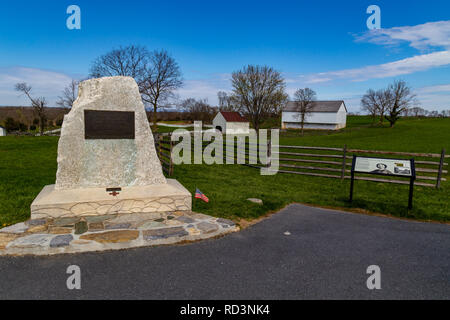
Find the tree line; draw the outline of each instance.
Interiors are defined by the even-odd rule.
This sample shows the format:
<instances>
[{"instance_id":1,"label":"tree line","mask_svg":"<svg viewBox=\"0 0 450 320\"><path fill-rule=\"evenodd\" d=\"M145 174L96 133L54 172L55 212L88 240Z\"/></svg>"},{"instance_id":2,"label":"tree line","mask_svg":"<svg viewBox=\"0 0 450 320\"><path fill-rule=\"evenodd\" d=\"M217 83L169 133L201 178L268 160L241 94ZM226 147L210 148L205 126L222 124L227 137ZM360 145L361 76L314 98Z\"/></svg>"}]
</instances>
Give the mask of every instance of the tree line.
<instances>
[{"instance_id":1,"label":"tree line","mask_svg":"<svg viewBox=\"0 0 450 320\"><path fill-rule=\"evenodd\" d=\"M381 125L386 118L389 123L392 128L401 116L426 117L450 117L450 110L434 111L429 111L424 109L417 104L419 104L415 94L413 94L411 87L409 87L405 81L401 80L395 81L386 88L377 90L369 89L363 96L361 100L361 110L366 113L372 116L374 123L377 119Z\"/></svg>"},{"instance_id":2,"label":"tree line","mask_svg":"<svg viewBox=\"0 0 450 320\"><path fill-rule=\"evenodd\" d=\"M286 89L286 85L281 73L269 66L248 65L232 73L231 82L232 92L219 91L217 94L219 105L215 107L210 105L206 99L200 99L188 98L180 101L175 93L183 84L182 74L179 66L175 59L165 50L148 50L147 47L131 45L124 47L120 47L96 58L91 65L88 79L109 76L130 76L136 80L144 104L152 110L151 122L155 131L157 120L157 112L172 100L177 101L175 105L177 109L186 113L190 119L184 120L196 120L211 121L217 111L237 111L247 118L254 128L258 130L265 119L272 116L280 116L283 107L289 99ZM427 113L418 106L416 98L411 89L404 81L400 80L390 84L387 88L378 90L369 89L361 100L362 111L369 113L374 119L378 118L381 124L386 119L392 128L400 116L412 114L418 116ZM307 115L312 111L316 97L316 92L309 88L301 88L296 91L291 99L297 112L302 134ZM46 121L46 112L47 102L45 98L35 96L32 92L32 87L25 83L17 83L15 89L26 96L29 100L39 120L39 126L42 134ZM71 108L77 97L78 81L73 80L63 91L57 102L60 107Z\"/></svg>"},{"instance_id":3,"label":"tree line","mask_svg":"<svg viewBox=\"0 0 450 320\"><path fill-rule=\"evenodd\" d=\"M176 98L175 91L183 85L183 79L179 65L171 55L165 50L159 50L149 51L146 47L132 45L112 50L94 60L90 69L89 78L95 78L109 76L130 76L136 80L144 103L153 109L152 117L153 127L156 128L158 109L165 105L171 98ZM255 129L259 129L261 122L268 116L280 114L282 107L288 100L288 96L285 92L285 83L281 73L268 66L259 66L249 65L240 70L232 73L232 93L229 95L223 92L218 92L219 102L218 108L212 106L204 99L187 98L175 104L177 108L189 113L194 120L201 120L210 121L217 110L232 110L240 112L249 119ZM32 94L32 87L25 83L17 83L15 89L26 96L30 101L40 121L40 130L42 133L45 125L45 109L48 103L44 97L37 97ZM71 108L77 96L78 82L74 80L63 91L57 102L60 107Z\"/></svg>"},{"instance_id":4,"label":"tree line","mask_svg":"<svg viewBox=\"0 0 450 320\"><path fill-rule=\"evenodd\" d=\"M183 81L180 69L174 58L165 50L158 50L150 51L145 47L132 45L112 50L94 60L90 68L89 78L96 78L110 76L129 76L134 78L138 85L144 103L153 107L153 122L156 126L156 115L158 107L174 95L174 91L182 85ZM46 99L43 97L37 97L32 94L32 87L26 83L16 83L15 89L26 96L29 100L39 119L40 124L40 132L43 132L46 120L45 110L48 106ZM79 82L73 79L69 86L65 88L62 94L58 99L57 104L62 107L71 108L76 99Z\"/></svg>"}]
</instances>

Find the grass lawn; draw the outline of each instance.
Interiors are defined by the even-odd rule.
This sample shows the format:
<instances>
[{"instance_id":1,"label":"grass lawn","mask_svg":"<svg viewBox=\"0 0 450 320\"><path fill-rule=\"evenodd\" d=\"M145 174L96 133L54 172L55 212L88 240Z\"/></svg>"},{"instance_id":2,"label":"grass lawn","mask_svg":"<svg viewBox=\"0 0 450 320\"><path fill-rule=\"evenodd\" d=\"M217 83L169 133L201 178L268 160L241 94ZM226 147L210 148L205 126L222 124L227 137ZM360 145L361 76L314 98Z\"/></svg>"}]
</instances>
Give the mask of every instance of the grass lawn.
<instances>
[{"instance_id":1,"label":"grass lawn","mask_svg":"<svg viewBox=\"0 0 450 320\"><path fill-rule=\"evenodd\" d=\"M443 182L440 190L416 186L414 192L414 209L407 214L408 186L391 184L360 181L355 182L354 202L351 206L347 201L349 190L349 180L344 180L284 174L278 174L274 176L261 176L258 169L237 165L181 165L174 168L174 176L193 193L197 187L210 198L210 203L205 203L197 199L193 199L193 210L216 216L234 219L253 219L272 211L277 210L292 202L299 202L329 207L343 208L354 211L383 213L399 217L407 217L423 220L450 221L450 181ZM9 136L0 138L0 227L29 219L30 212L29 206L44 185L55 183L57 146L58 137L17 137ZM371 119L364 117L349 117L348 128L338 132L309 132L302 138L298 132L289 131L280 136L281 143L296 145L342 146L346 144L351 148L359 148L381 150L440 153L442 146L450 152L450 119L401 119L394 128L371 126ZM260 206L247 201L250 196L264 200L264 205Z\"/></svg>"},{"instance_id":2,"label":"grass lawn","mask_svg":"<svg viewBox=\"0 0 450 320\"><path fill-rule=\"evenodd\" d=\"M302 138L297 130L289 130L280 137L280 143L286 145L307 145L335 147L343 147L345 143L351 148L388 151L423 152L440 153L443 147L447 150L447 154L450 154L450 118L414 118L400 119L393 128L390 128L386 120L382 126L378 124L372 126L372 119L367 116L349 116L347 122L347 128L343 129L338 132L322 131L311 131L307 133Z\"/></svg>"}]
</instances>

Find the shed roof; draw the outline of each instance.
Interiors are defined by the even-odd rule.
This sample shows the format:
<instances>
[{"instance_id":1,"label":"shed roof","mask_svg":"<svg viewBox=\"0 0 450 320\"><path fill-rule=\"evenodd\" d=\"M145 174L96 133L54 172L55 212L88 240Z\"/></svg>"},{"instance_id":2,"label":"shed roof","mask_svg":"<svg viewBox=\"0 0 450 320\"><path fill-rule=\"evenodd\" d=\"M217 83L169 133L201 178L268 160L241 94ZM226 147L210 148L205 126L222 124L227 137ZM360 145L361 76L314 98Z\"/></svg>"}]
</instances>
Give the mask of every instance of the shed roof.
<instances>
[{"instance_id":1,"label":"shed roof","mask_svg":"<svg viewBox=\"0 0 450 320\"><path fill-rule=\"evenodd\" d=\"M220 112L227 122L248 122L247 120L242 117L239 113L240 112L228 112L222 111Z\"/></svg>"},{"instance_id":2,"label":"shed roof","mask_svg":"<svg viewBox=\"0 0 450 320\"><path fill-rule=\"evenodd\" d=\"M343 100L331 100L329 101L316 101L312 102L313 106L312 107L311 112L338 112L339 108L343 104L346 111L347 111L345 104ZM283 109L283 111L289 111L294 112L298 111L296 105L295 101L288 101Z\"/></svg>"}]
</instances>

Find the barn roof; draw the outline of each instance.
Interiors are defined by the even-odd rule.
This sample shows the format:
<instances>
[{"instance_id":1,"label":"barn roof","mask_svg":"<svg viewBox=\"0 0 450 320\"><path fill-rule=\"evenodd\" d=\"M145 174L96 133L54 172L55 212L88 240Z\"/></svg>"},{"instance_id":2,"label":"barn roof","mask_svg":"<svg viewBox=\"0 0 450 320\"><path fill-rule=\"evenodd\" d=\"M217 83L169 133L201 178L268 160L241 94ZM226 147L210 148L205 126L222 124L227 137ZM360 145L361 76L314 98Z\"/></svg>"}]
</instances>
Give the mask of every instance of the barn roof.
<instances>
[{"instance_id":1,"label":"barn roof","mask_svg":"<svg viewBox=\"0 0 450 320\"><path fill-rule=\"evenodd\" d=\"M311 112L338 112L340 106L344 103L344 107L347 111L344 101L342 100L331 100L329 101L316 101L312 102L313 106L312 107ZM282 111L289 111L293 112L297 111L296 104L294 101L289 101L285 106Z\"/></svg>"},{"instance_id":2,"label":"barn roof","mask_svg":"<svg viewBox=\"0 0 450 320\"><path fill-rule=\"evenodd\" d=\"M226 112L222 111L220 112L227 122L249 122L241 116L238 112Z\"/></svg>"}]
</instances>

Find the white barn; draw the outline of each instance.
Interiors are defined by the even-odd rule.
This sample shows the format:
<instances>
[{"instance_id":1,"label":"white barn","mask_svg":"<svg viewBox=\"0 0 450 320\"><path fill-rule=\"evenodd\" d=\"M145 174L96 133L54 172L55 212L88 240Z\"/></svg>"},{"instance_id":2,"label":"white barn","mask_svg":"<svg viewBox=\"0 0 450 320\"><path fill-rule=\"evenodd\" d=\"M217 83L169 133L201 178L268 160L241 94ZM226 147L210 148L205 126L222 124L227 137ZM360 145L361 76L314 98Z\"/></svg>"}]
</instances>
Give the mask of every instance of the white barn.
<instances>
[{"instance_id":1,"label":"white barn","mask_svg":"<svg viewBox=\"0 0 450 320\"><path fill-rule=\"evenodd\" d=\"M0 136L6 136L7 133L5 128L1 126L0 127Z\"/></svg>"},{"instance_id":2,"label":"white barn","mask_svg":"<svg viewBox=\"0 0 450 320\"><path fill-rule=\"evenodd\" d=\"M213 128L225 134L249 134L249 122L242 117L238 112L226 112L222 111L217 114L213 120Z\"/></svg>"},{"instance_id":3,"label":"white barn","mask_svg":"<svg viewBox=\"0 0 450 320\"><path fill-rule=\"evenodd\" d=\"M343 100L336 101L314 101L312 107L311 112L306 115L304 126L304 129L312 129L337 130L346 127L347 109ZM282 114L282 129L301 129L301 121L300 112L297 111L297 107L295 102L289 101L283 109Z\"/></svg>"}]
</instances>

